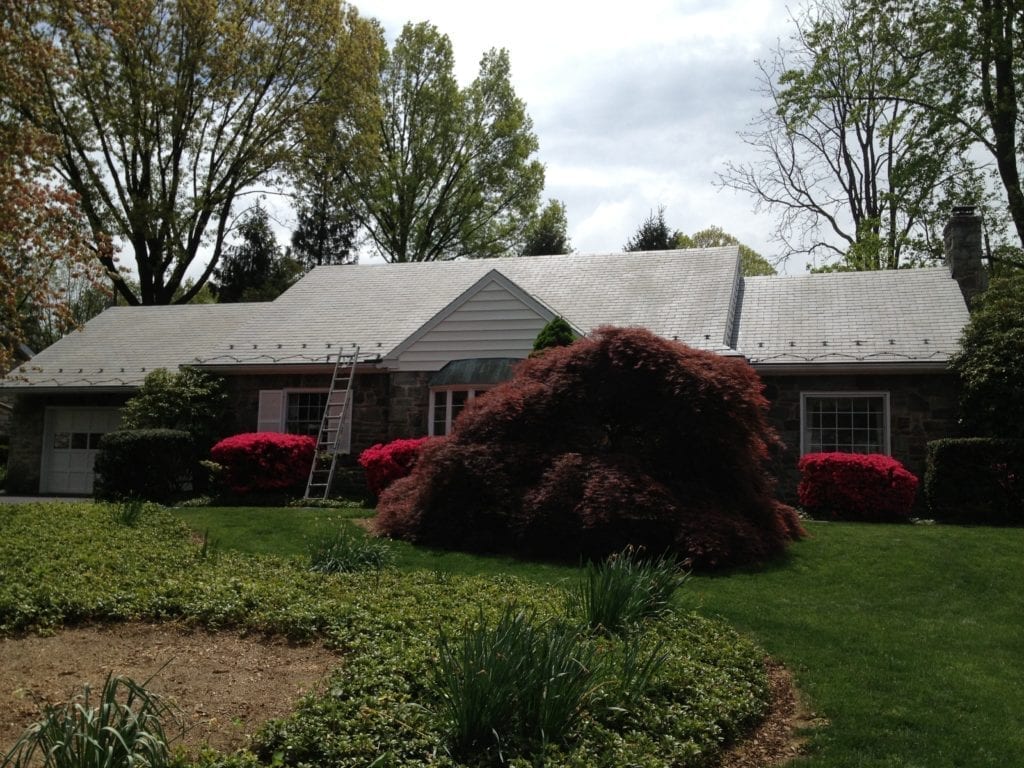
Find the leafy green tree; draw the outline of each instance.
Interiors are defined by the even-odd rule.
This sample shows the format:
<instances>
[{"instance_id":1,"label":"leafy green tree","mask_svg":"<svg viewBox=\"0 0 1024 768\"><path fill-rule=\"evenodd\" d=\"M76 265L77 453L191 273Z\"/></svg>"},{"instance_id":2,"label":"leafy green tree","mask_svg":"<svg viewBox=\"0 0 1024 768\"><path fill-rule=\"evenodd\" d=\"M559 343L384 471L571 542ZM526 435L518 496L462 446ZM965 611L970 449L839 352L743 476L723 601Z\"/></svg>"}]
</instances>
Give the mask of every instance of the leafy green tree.
<instances>
[{"instance_id":1,"label":"leafy green tree","mask_svg":"<svg viewBox=\"0 0 1024 768\"><path fill-rule=\"evenodd\" d=\"M123 429L170 429L183 431L190 434L201 452L208 450L224 433L229 417L229 403L223 380L190 368L185 368L176 373L163 369L157 369L148 374L137 394L126 402L123 412Z\"/></svg>"},{"instance_id":2,"label":"leafy green tree","mask_svg":"<svg viewBox=\"0 0 1024 768\"><path fill-rule=\"evenodd\" d=\"M508 52L492 50L483 55L478 76L466 89L460 89L454 75L454 60L450 40L430 24L406 25L386 59L380 79L381 116L378 124L379 158L367 168L356 166L345 171L359 196L359 218L383 257L391 262L428 261L463 257L486 257L518 252L525 228L537 211L544 182L544 168L534 157L539 145L524 104L511 87Z\"/></svg>"},{"instance_id":3,"label":"leafy green tree","mask_svg":"<svg viewBox=\"0 0 1024 768\"><path fill-rule=\"evenodd\" d=\"M242 218L238 228L241 243L227 248L221 269L217 271L214 291L219 302L226 303L245 301L269 301L276 298L295 282L302 272L301 265L288 255L283 253L272 231L266 210L258 204Z\"/></svg>"},{"instance_id":4,"label":"leafy green tree","mask_svg":"<svg viewBox=\"0 0 1024 768\"><path fill-rule=\"evenodd\" d=\"M38 110L45 102L44 95L26 74L30 68L50 66L62 57L58 47L44 40L29 46L22 45L17 23L23 11L21 2L0 3L0 203L0 373L5 373L18 361L23 344L37 350L81 322L75 307L77 294L101 283L104 272L94 258L100 246L113 259L109 241L94 242L77 199L62 182L47 171L60 150L56 142L43 130L25 120L10 106L13 101Z\"/></svg>"},{"instance_id":5,"label":"leafy green tree","mask_svg":"<svg viewBox=\"0 0 1024 768\"><path fill-rule=\"evenodd\" d=\"M565 254L572 253L571 242L567 232L568 226L565 205L560 201L551 198L537 217L526 228L524 245L522 251L522 256Z\"/></svg>"},{"instance_id":6,"label":"leafy green tree","mask_svg":"<svg viewBox=\"0 0 1024 768\"><path fill-rule=\"evenodd\" d=\"M968 190L976 190L977 171L966 158L971 135L965 126L942 113L920 109L905 93L935 88L932 69L920 52L932 26L942 22L937 16L919 14L915 2L884 3L884 10L855 0L819 0L794 19L796 29L791 45L777 49L774 60L760 65L762 88L772 105L761 112L743 138L760 156L753 164L729 164L719 178L720 185L751 194L757 206L777 215L775 239L783 245L784 257L803 253L831 262L846 259L846 268L883 269L934 258L941 253L937 211L946 211L952 201L982 203L964 198Z\"/></svg>"},{"instance_id":7,"label":"leafy green tree","mask_svg":"<svg viewBox=\"0 0 1024 768\"><path fill-rule=\"evenodd\" d=\"M1024 272L1018 271L1012 274L994 278L986 292L980 296L961 340L961 350L952 360L952 368L959 376L961 384L961 415L974 430L986 436L1024 438Z\"/></svg>"},{"instance_id":8,"label":"leafy green tree","mask_svg":"<svg viewBox=\"0 0 1024 768\"><path fill-rule=\"evenodd\" d=\"M738 245L741 259L741 271L744 276L754 276L773 275L777 274L775 268L762 256L750 247L741 243L736 237L726 232L718 226L712 226L689 235L681 232L676 233L675 247L682 248L706 248Z\"/></svg>"},{"instance_id":9,"label":"leafy green tree","mask_svg":"<svg viewBox=\"0 0 1024 768\"><path fill-rule=\"evenodd\" d=\"M98 254L117 290L129 304L161 304L190 301L217 268L237 195L257 184L274 182L294 147L304 113L313 106L342 57L359 48L345 44L352 33L349 13L332 0L265 0L258 2L167 0L28 0L4 5L14 47L22 53L46 46L59 53L51 57L22 56L17 66L29 88L0 94L0 106L56 139L58 146L49 166L76 195L95 240L121 239L133 252L140 281L137 293L118 275L111 252ZM189 290L175 298L191 266L201 255L209 260Z\"/></svg>"},{"instance_id":10,"label":"leafy green tree","mask_svg":"<svg viewBox=\"0 0 1024 768\"><path fill-rule=\"evenodd\" d=\"M665 220L665 206L659 206L656 214L652 211L647 218L643 221L634 234L623 247L626 252L669 250L676 247L676 233L669 228Z\"/></svg>"},{"instance_id":11,"label":"leafy green tree","mask_svg":"<svg viewBox=\"0 0 1024 768\"><path fill-rule=\"evenodd\" d=\"M386 51L383 33L376 22L358 17L354 10L348 10L345 22L352 32L338 44L350 46L353 50L338 56L338 67L323 88L317 101L305 114L289 167L289 176L293 186L297 225L292 235L293 256L308 270L321 265L354 263L357 259L356 247L359 241L358 195L349 177L367 170L379 155L378 129L381 113L379 86L381 68Z\"/></svg>"}]
</instances>

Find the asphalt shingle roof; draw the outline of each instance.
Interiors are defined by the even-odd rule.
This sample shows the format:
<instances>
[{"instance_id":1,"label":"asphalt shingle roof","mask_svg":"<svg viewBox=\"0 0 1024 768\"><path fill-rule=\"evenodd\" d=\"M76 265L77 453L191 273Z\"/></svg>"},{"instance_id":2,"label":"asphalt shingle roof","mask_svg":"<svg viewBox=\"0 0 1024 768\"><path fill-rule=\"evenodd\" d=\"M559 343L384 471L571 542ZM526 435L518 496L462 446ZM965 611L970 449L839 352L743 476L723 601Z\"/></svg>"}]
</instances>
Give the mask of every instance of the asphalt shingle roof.
<instances>
[{"instance_id":1,"label":"asphalt shingle roof","mask_svg":"<svg viewBox=\"0 0 1024 768\"><path fill-rule=\"evenodd\" d=\"M945 267L890 272L821 274L796 277L739 277L737 247L681 251L511 258L434 263L324 267L315 269L272 303L112 308L19 367L0 387L60 388L138 386L149 371L199 362L216 367L321 362L340 345L358 344L365 357L383 357L494 269L585 333L600 325L643 326L664 337L723 353L737 351L763 369L776 365L903 363L944 363L955 350L968 314L958 286Z\"/></svg>"},{"instance_id":2,"label":"asphalt shingle roof","mask_svg":"<svg viewBox=\"0 0 1024 768\"><path fill-rule=\"evenodd\" d=\"M181 365L193 362L221 342L224 336L259 309L259 304L197 304L174 306L117 307L109 309L49 347L10 373L8 379L0 381L0 387L17 388L28 386L35 388L62 387L112 387L139 386L149 372L158 368L176 369Z\"/></svg>"},{"instance_id":3,"label":"asphalt shingle roof","mask_svg":"<svg viewBox=\"0 0 1024 768\"><path fill-rule=\"evenodd\" d=\"M734 292L738 289L738 251L736 247L677 251L526 257L383 265L353 265L316 268L264 310L224 339L225 344L203 361L212 365L310 362L324 359L333 348L358 344L363 354L384 356L490 271L495 269L585 333L600 325L645 326L657 334L708 349L726 351L730 339Z\"/></svg>"},{"instance_id":4,"label":"asphalt shingle roof","mask_svg":"<svg viewBox=\"0 0 1024 768\"><path fill-rule=\"evenodd\" d=\"M754 277L745 279L735 347L754 364L881 362L945 362L957 348L961 332L969 316L960 289L945 266L897 271L817 274L797 277Z\"/></svg>"}]
</instances>

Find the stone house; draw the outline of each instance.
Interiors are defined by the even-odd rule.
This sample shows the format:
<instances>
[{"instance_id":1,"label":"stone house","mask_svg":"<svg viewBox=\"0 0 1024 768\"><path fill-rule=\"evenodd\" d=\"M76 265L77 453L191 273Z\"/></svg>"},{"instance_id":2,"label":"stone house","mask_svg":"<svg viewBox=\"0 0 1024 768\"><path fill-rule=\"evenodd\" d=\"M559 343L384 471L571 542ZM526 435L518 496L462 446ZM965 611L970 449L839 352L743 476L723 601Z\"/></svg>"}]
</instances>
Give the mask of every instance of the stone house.
<instances>
[{"instance_id":1,"label":"stone house","mask_svg":"<svg viewBox=\"0 0 1024 768\"><path fill-rule=\"evenodd\" d=\"M10 492L90 493L93 462L98 437L119 425L119 409L152 369L193 366L225 377L232 395L235 431L281 431L316 434L336 356L358 350L348 447L353 455L375 443L403 437L446 434L463 406L512 373L514 362L527 356L537 333L548 320L561 315L582 335L601 325L642 326L661 336L724 355L743 355L764 379L774 421L789 450L779 461L783 497L794 494L797 457L806 452L829 450L890 453L920 475L927 441L956 433L956 390L948 365L968 317L967 300L984 286L979 217L960 209L947 226L947 265L891 272L814 274L797 277L742 277L737 247L638 253L587 254L386 265L317 267L279 298L269 303L112 308L44 351L1 383L2 391L15 396L8 475Z\"/></svg>"}]
</instances>

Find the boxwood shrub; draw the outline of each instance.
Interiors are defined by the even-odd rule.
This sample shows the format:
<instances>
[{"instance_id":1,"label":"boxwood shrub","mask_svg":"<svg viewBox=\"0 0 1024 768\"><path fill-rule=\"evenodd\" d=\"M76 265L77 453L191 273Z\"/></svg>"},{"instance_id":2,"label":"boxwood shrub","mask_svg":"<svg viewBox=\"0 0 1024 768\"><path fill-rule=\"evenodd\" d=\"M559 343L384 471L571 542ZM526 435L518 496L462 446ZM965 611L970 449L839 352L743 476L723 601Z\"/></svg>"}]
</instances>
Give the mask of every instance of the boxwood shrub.
<instances>
[{"instance_id":1,"label":"boxwood shrub","mask_svg":"<svg viewBox=\"0 0 1024 768\"><path fill-rule=\"evenodd\" d=\"M1024 440L987 438L959 438L933 441L928 444L924 492L929 515L937 520L954 523L998 525L1024 525Z\"/></svg>"},{"instance_id":2,"label":"boxwood shrub","mask_svg":"<svg viewBox=\"0 0 1024 768\"><path fill-rule=\"evenodd\" d=\"M173 501L190 488L195 464L195 447L191 435L184 431L168 429L138 429L134 430L120 430L108 433L101 438L95 464L94 496L98 499L111 500L130 498L162 502Z\"/></svg>"}]
</instances>

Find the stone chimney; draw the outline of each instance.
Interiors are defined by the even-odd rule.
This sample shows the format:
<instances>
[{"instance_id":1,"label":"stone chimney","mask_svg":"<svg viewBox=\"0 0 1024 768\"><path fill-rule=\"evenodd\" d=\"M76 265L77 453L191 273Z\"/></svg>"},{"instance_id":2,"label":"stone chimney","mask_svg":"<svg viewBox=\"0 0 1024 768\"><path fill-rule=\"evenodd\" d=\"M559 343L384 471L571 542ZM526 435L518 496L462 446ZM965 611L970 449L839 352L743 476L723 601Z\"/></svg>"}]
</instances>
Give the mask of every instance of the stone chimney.
<instances>
[{"instance_id":1,"label":"stone chimney","mask_svg":"<svg viewBox=\"0 0 1024 768\"><path fill-rule=\"evenodd\" d=\"M977 214L974 206L954 206L950 218L943 231L944 241L944 259L953 277L958 283L968 306L972 303L973 298L985 290L988 284L988 274L982 262L982 217Z\"/></svg>"}]
</instances>

